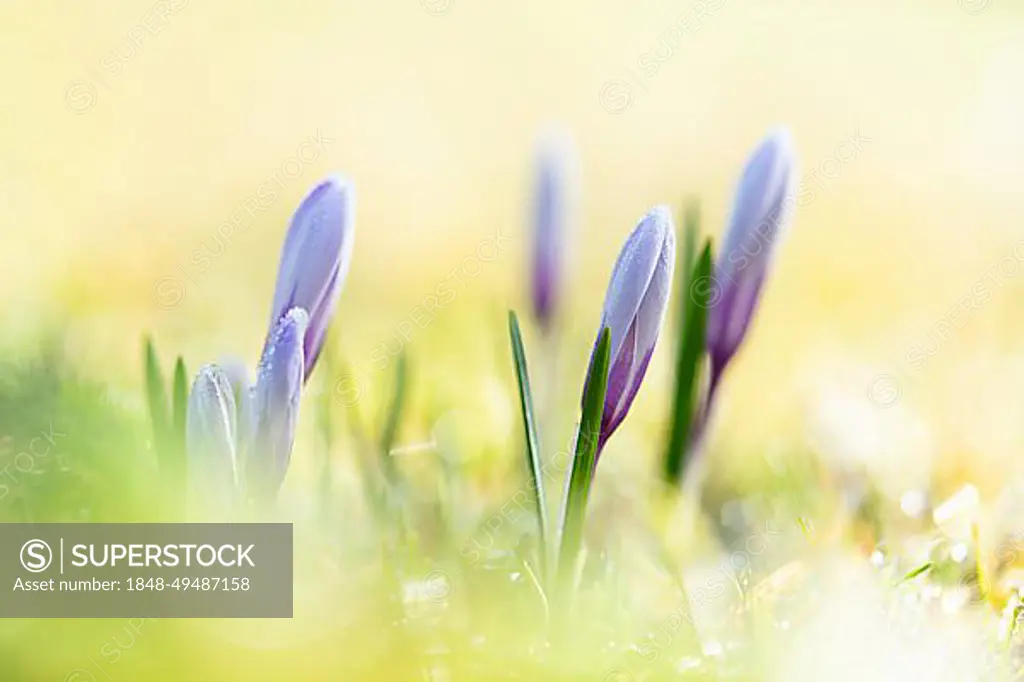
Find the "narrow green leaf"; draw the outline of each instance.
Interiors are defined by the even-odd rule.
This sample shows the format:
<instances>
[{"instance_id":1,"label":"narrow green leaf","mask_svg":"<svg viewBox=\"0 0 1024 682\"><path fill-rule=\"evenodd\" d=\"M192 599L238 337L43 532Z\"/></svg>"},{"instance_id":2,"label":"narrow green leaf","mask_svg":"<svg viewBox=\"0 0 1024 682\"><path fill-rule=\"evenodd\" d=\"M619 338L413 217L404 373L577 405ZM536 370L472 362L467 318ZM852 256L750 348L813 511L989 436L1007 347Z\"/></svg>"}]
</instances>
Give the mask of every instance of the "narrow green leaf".
<instances>
[{"instance_id":1,"label":"narrow green leaf","mask_svg":"<svg viewBox=\"0 0 1024 682\"><path fill-rule=\"evenodd\" d=\"M691 200L684 209L683 228L683 236L682 240L683 248L681 267L681 280L687 287L691 281L696 262L700 231L700 214L699 203ZM678 322L680 331L684 328L685 324L686 307L681 305Z\"/></svg>"},{"instance_id":2,"label":"narrow green leaf","mask_svg":"<svg viewBox=\"0 0 1024 682\"><path fill-rule=\"evenodd\" d=\"M547 596L545 590L542 576L538 576L537 571L534 570L528 559L517 552L517 555L521 562L531 582L537 591L540 602L543 609L545 624L550 623L550 608Z\"/></svg>"},{"instance_id":3,"label":"narrow green leaf","mask_svg":"<svg viewBox=\"0 0 1024 682\"><path fill-rule=\"evenodd\" d=\"M370 436L364 423L359 407L363 394L360 378L356 375L352 366L345 360L339 357L339 374L331 389L332 399L338 400L345 410L346 419L345 424L352 438L368 450L370 446Z\"/></svg>"},{"instance_id":4,"label":"narrow green leaf","mask_svg":"<svg viewBox=\"0 0 1024 682\"><path fill-rule=\"evenodd\" d=\"M164 463L168 482L172 488L179 504L184 504L184 499L187 476L187 460L185 438L187 409L189 390L188 377L183 358L179 355L176 360L174 368L172 393L173 397L171 433Z\"/></svg>"},{"instance_id":5,"label":"narrow green leaf","mask_svg":"<svg viewBox=\"0 0 1024 682\"><path fill-rule=\"evenodd\" d=\"M322 439L328 453L332 450L334 439L333 401L334 397L332 387L329 383L336 375L338 362L332 341L334 340L334 333L329 331L327 339L323 345L319 361L323 370L320 373L323 389L318 397L317 408L316 427Z\"/></svg>"},{"instance_id":6,"label":"narrow green leaf","mask_svg":"<svg viewBox=\"0 0 1024 682\"><path fill-rule=\"evenodd\" d=\"M338 357L338 363L340 372L331 389L332 398L339 400L345 409L345 426L355 445L354 449L358 462L364 493L377 519L382 519L384 511L383 486L377 464L372 457L376 454L376 445L372 440L368 429L364 423L359 406L363 392L354 369L344 358Z\"/></svg>"},{"instance_id":7,"label":"narrow green leaf","mask_svg":"<svg viewBox=\"0 0 1024 682\"><path fill-rule=\"evenodd\" d=\"M176 444L183 447L185 439L186 418L189 392L188 377L183 358L179 355L175 363L173 381L173 431Z\"/></svg>"},{"instance_id":8,"label":"narrow green leaf","mask_svg":"<svg viewBox=\"0 0 1024 682\"><path fill-rule=\"evenodd\" d=\"M607 386L610 357L610 331L605 327L601 332L585 384L582 413L569 480L569 484L563 510L559 559L559 572L560 592L570 592L582 538L582 529L590 485L593 475Z\"/></svg>"},{"instance_id":9,"label":"narrow green leaf","mask_svg":"<svg viewBox=\"0 0 1024 682\"><path fill-rule=\"evenodd\" d=\"M167 435L169 431L169 416L164 381L152 337L147 335L144 340L144 369L146 394L153 432L154 446L158 454L166 447Z\"/></svg>"},{"instance_id":10,"label":"narrow green leaf","mask_svg":"<svg viewBox=\"0 0 1024 682\"><path fill-rule=\"evenodd\" d=\"M407 395L407 363L406 354L404 350L398 357L396 367L394 390L380 439L380 452L383 462L383 469L390 482L396 483L397 469L394 464L392 453L399 429Z\"/></svg>"},{"instance_id":11,"label":"narrow green leaf","mask_svg":"<svg viewBox=\"0 0 1024 682\"><path fill-rule=\"evenodd\" d=\"M909 571L901 580L901 583L909 581L931 570L934 566L934 562L929 561Z\"/></svg>"},{"instance_id":12,"label":"narrow green leaf","mask_svg":"<svg viewBox=\"0 0 1024 682\"><path fill-rule=\"evenodd\" d=\"M797 522L807 540L812 543L815 541L815 532L813 522L807 517L801 516L797 518Z\"/></svg>"},{"instance_id":13,"label":"narrow green leaf","mask_svg":"<svg viewBox=\"0 0 1024 682\"><path fill-rule=\"evenodd\" d=\"M1022 602L1020 591L1014 591L1011 594L1003 610L999 626L1000 632L999 639L1008 650L1013 647L1015 643L1015 632L1019 623L1024 606Z\"/></svg>"},{"instance_id":14,"label":"narrow green leaf","mask_svg":"<svg viewBox=\"0 0 1024 682\"><path fill-rule=\"evenodd\" d=\"M321 521L328 522L330 515L330 505L333 489L331 462L335 436L333 413L333 391L330 382L336 374L337 360L334 345L334 332L330 330L323 345L319 361L322 367L320 378L322 391L318 398L316 416L316 428L320 435L319 454L319 483L318 490Z\"/></svg>"},{"instance_id":15,"label":"narrow green leaf","mask_svg":"<svg viewBox=\"0 0 1024 682\"><path fill-rule=\"evenodd\" d=\"M712 258L711 253L711 241L707 240L690 274L689 279L680 280L680 289L677 293L682 310L679 334L671 430L664 458L664 476L670 485L678 485L685 465L693 423L700 368L705 349L705 333L707 309L712 284L711 279ZM690 231L697 230L694 225Z\"/></svg>"},{"instance_id":16,"label":"narrow green leaf","mask_svg":"<svg viewBox=\"0 0 1024 682\"><path fill-rule=\"evenodd\" d=\"M519 323L515 311L509 311L509 330L518 384L521 410L522 410L528 469L530 473L536 507L540 550L540 566L543 573L547 574L547 527L546 500L543 483L541 455L527 365Z\"/></svg>"}]
</instances>

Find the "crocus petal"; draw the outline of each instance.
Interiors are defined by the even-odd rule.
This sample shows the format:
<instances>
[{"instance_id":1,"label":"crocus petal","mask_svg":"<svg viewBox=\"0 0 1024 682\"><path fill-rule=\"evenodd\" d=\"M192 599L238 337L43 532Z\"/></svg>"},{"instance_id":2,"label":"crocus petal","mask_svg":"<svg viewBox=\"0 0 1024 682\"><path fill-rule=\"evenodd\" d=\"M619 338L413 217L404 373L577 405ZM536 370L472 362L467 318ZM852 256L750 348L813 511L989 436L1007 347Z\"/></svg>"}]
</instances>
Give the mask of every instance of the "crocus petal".
<instances>
[{"instance_id":1,"label":"crocus petal","mask_svg":"<svg viewBox=\"0 0 1024 682\"><path fill-rule=\"evenodd\" d=\"M576 183L573 147L568 135L551 133L544 137L538 145L533 195L533 248L530 278L534 314L542 329L551 328L564 276L565 244L571 225Z\"/></svg>"},{"instance_id":2,"label":"crocus petal","mask_svg":"<svg viewBox=\"0 0 1024 682\"><path fill-rule=\"evenodd\" d=\"M188 455L188 471L190 499L206 502L219 499L232 499L236 488L237 480L235 401L231 385L225 373L214 364L207 364L200 369L193 383L189 397L186 416L186 447Z\"/></svg>"},{"instance_id":3,"label":"crocus petal","mask_svg":"<svg viewBox=\"0 0 1024 682\"><path fill-rule=\"evenodd\" d=\"M316 186L302 202L293 217L282 251L270 320L271 329L290 308L301 307L309 313L310 321L304 342L307 361L304 371L304 380L311 373L336 305L349 268L354 240L354 189L348 181L338 177L331 177Z\"/></svg>"},{"instance_id":4,"label":"crocus petal","mask_svg":"<svg viewBox=\"0 0 1024 682\"><path fill-rule=\"evenodd\" d=\"M335 272L326 290L327 300L319 302L310 316L309 329L306 333L303 346L304 356L304 377L308 379L322 350L324 341L329 327L329 322L341 293L341 288L337 283L341 271L340 267Z\"/></svg>"},{"instance_id":5,"label":"crocus petal","mask_svg":"<svg viewBox=\"0 0 1024 682\"><path fill-rule=\"evenodd\" d=\"M611 357L615 358L636 315L656 269L668 233L672 231L671 213L667 207L659 206L647 214L629 236L615 263L606 294L601 325L610 329L611 341Z\"/></svg>"},{"instance_id":6,"label":"crocus petal","mask_svg":"<svg viewBox=\"0 0 1024 682\"><path fill-rule=\"evenodd\" d=\"M602 415L601 434L610 434L622 420L617 418L620 414L625 415L619 408L628 392L636 351L636 324L634 323L629 330L617 356L610 361L609 374L605 403L606 407Z\"/></svg>"},{"instance_id":7,"label":"crocus petal","mask_svg":"<svg viewBox=\"0 0 1024 682\"><path fill-rule=\"evenodd\" d=\"M706 338L714 374L720 373L741 344L749 328L778 243L790 221L795 203L795 157L789 132L779 130L770 134L755 151L747 163L738 186L732 214L722 250L716 262L714 290L718 295L708 311Z\"/></svg>"},{"instance_id":8,"label":"crocus petal","mask_svg":"<svg viewBox=\"0 0 1024 682\"><path fill-rule=\"evenodd\" d=\"M610 368L599 442L599 450L625 418L638 392L655 347L667 308L675 261L675 238L671 215L666 207L658 206L644 217L627 240L616 262L606 296L601 328L608 327L611 339Z\"/></svg>"},{"instance_id":9,"label":"crocus petal","mask_svg":"<svg viewBox=\"0 0 1024 682\"><path fill-rule=\"evenodd\" d=\"M608 430L609 435L624 419L638 392L645 372L655 347L666 311L674 267L675 245L674 231L668 230L659 259L626 341L620 351L620 356L628 356L629 360L627 373L620 391L614 396L609 389L607 405L611 407Z\"/></svg>"},{"instance_id":10,"label":"crocus petal","mask_svg":"<svg viewBox=\"0 0 1024 682\"><path fill-rule=\"evenodd\" d=\"M632 383L627 386L625 394L626 398L621 406L613 413L602 419L602 426L599 441L599 451L605 443L624 420L627 415L633 401L638 393L647 369L654 352L653 348L641 356L634 367L634 373L631 379Z\"/></svg>"},{"instance_id":11,"label":"crocus petal","mask_svg":"<svg viewBox=\"0 0 1024 682\"><path fill-rule=\"evenodd\" d=\"M663 322L671 289L676 250L674 230L669 219L658 260L636 316L637 336L636 345L640 355L654 350Z\"/></svg>"},{"instance_id":12,"label":"crocus petal","mask_svg":"<svg viewBox=\"0 0 1024 682\"><path fill-rule=\"evenodd\" d=\"M735 286L731 287L729 306L722 308L723 313L727 311L727 315L723 315L721 341L713 350L716 366L723 366L739 346L749 329L760 295L765 275L763 271L754 276L742 277L737 282Z\"/></svg>"},{"instance_id":13,"label":"crocus petal","mask_svg":"<svg viewBox=\"0 0 1024 682\"><path fill-rule=\"evenodd\" d=\"M544 166L543 161L538 173L535 203L533 269L531 280L534 312L539 322L546 326L551 320L556 292L558 272L559 247L557 231L559 227L558 222L559 203L556 170Z\"/></svg>"},{"instance_id":14,"label":"crocus petal","mask_svg":"<svg viewBox=\"0 0 1024 682\"><path fill-rule=\"evenodd\" d=\"M249 434L252 426L252 396L251 391L252 383L248 367L241 359L233 356L226 356L219 359L219 364L231 385L235 402L237 428L236 453L238 461L242 461Z\"/></svg>"},{"instance_id":15,"label":"crocus petal","mask_svg":"<svg viewBox=\"0 0 1024 682\"><path fill-rule=\"evenodd\" d=\"M256 499L272 498L282 482L289 462L298 415L299 403L303 381L303 339L308 327L309 318L305 309L293 308L280 319L268 338L257 372L257 379L252 391L252 409L253 423L250 442L247 449L246 478L250 496Z\"/></svg>"}]
</instances>

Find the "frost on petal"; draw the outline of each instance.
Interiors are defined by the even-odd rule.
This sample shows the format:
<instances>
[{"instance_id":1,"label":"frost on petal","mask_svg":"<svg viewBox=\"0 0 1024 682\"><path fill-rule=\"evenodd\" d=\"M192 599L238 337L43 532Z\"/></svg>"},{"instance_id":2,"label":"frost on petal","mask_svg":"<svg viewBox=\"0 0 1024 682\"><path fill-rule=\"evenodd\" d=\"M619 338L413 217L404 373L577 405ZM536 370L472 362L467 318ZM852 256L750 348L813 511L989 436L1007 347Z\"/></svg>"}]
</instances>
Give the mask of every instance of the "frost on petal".
<instances>
[{"instance_id":1,"label":"frost on petal","mask_svg":"<svg viewBox=\"0 0 1024 682\"><path fill-rule=\"evenodd\" d=\"M231 499L234 495L237 483L236 434L235 404L233 391L226 374L217 365L209 364L201 368L193 383L188 402L186 417L186 446L188 457L189 498L197 504L207 504L218 499Z\"/></svg>"},{"instance_id":2,"label":"frost on petal","mask_svg":"<svg viewBox=\"0 0 1024 682\"><path fill-rule=\"evenodd\" d=\"M599 450L625 418L638 392L654 350L664 318L672 285L675 257L675 238L670 213L666 207L658 207L646 216L627 241L614 269L601 325L610 328L611 350L608 386L602 417Z\"/></svg>"},{"instance_id":3,"label":"frost on petal","mask_svg":"<svg viewBox=\"0 0 1024 682\"><path fill-rule=\"evenodd\" d=\"M251 440L248 447L245 476L250 496L260 499L272 498L283 480L289 461L298 416L299 402L303 380L303 340L308 324L308 314L302 308L292 308L278 323L267 340L259 366L253 392Z\"/></svg>"},{"instance_id":4,"label":"frost on petal","mask_svg":"<svg viewBox=\"0 0 1024 682\"><path fill-rule=\"evenodd\" d=\"M666 207L659 206L647 214L629 236L615 264L606 294L603 311L602 327L609 327L611 339L611 358L616 356L635 317L660 260L667 233L672 230L670 213Z\"/></svg>"},{"instance_id":5,"label":"frost on petal","mask_svg":"<svg viewBox=\"0 0 1024 682\"><path fill-rule=\"evenodd\" d=\"M236 443L236 456L239 462L245 457L244 449L247 444L252 423L251 408L251 393L252 383L248 367L241 359L233 356L228 356L220 358L219 365L228 379L232 387L235 406L237 430Z\"/></svg>"},{"instance_id":6,"label":"frost on petal","mask_svg":"<svg viewBox=\"0 0 1024 682\"><path fill-rule=\"evenodd\" d=\"M637 346L639 355L643 355L653 350L658 338L664 319L673 282L676 248L675 235L670 222L664 238L658 261L637 313Z\"/></svg>"}]
</instances>

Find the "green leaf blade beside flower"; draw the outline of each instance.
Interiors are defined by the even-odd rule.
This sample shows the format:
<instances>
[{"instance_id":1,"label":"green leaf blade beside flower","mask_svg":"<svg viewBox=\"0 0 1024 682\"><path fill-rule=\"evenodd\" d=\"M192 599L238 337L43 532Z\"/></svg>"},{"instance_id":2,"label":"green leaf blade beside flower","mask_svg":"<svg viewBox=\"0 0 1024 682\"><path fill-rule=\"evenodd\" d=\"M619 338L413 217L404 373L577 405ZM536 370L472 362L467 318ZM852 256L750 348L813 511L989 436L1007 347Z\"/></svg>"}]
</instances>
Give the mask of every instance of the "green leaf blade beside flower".
<instances>
[{"instance_id":1,"label":"green leaf blade beside flower","mask_svg":"<svg viewBox=\"0 0 1024 682\"><path fill-rule=\"evenodd\" d=\"M547 571L547 533L548 523L545 505L546 501L543 483L543 467L527 364L519 323L515 311L509 311L509 329L519 391L520 405L522 411L527 460L536 507L537 520L539 531L540 558L542 571Z\"/></svg>"},{"instance_id":2,"label":"green leaf blade beside flower","mask_svg":"<svg viewBox=\"0 0 1024 682\"><path fill-rule=\"evenodd\" d=\"M671 416L671 429L664 459L664 478L672 486L677 486L681 479L692 435L696 400L699 386L701 362L704 355L707 310L712 289L712 249L710 239L706 240L699 256L694 259L698 237L699 219L696 208L692 207L687 211L684 268L684 275L679 281L680 316L675 374L676 381Z\"/></svg>"},{"instance_id":3,"label":"green leaf blade beside flower","mask_svg":"<svg viewBox=\"0 0 1024 682\"><path fill-rule=\"evenodd\" d=\"M577 557L582 541L582 529L589 492L594 472L608 380L611 342L609 329L605 327L601 331L586 384L582 403L583 407L563 512L559 561L560 590L571 590Z\"/></svg>"}]
</instances>

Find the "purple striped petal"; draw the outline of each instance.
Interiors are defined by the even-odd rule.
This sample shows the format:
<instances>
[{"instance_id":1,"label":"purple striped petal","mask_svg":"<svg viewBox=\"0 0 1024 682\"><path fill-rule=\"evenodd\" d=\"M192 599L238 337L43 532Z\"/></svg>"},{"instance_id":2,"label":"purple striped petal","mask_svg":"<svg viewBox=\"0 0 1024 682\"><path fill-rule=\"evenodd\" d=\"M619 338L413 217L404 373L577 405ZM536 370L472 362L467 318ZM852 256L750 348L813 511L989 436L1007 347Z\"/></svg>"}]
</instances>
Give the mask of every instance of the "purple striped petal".
<instances>
[{"instance_id":1,"label":"purple striped petal","mask_svg":"<svg viewBox=\"0 0 1024 682\"><path fill-rule=\"evenodd\" d=\"M666 207L661 206L654 209L643 218L627 240L616 262L606 296L601 328L609 327L611 345L610 368L599 442L599 451L625 418L638 393L654 350L664 318L671 288L675 258L675 238L671 215Z\"/></svg>"},{"instance_id":2,"label":"purple striped petal","mask_svg":"<svg viewBox=\"0 0 1024 682\"><path fill-rule=\"evenodd\" d=\"M311 314L308 331L305 336L303 345L304 357L304 378L308 379L322 350L323 345L329 326L329 322L341 293L341 288L338 284L341 273L340 266L334 273L325 291L326 300L319 301Z\"/></svg>"},{"instance_id":3,"label":"purple striped petal","mask_svg":"<svg viewBox=\"0 0 1024 682\"><path fill-rule=\"evenodd\" d=\"M338 177L331 177L316 186L302 202L293 217L282 251L270 320L271 329L290 308L299 307L309 312L310 322L304 341L305 356L304 379L308 379L317 359L349 267L354 240L354 189L349 182Z\"/></svg>"},{"instance_id":4,"label":"purple striped petal","mask_svg":"<svg viewBox=\"0 0 1024 682\"><path fill-rule=\"evenodd\" d=\"M247 450L246 479L251 498L264 500L274 497L283 480L289 463L298 415L303 378L303 338L307 331L309 320L308 314L302 308L293 308L280 319L268 338L257 372L257 380L253 389L252 406L253 425Z\"/></svg>"},{"instance_id":5,"label":"purple striped petal","mask_svg":"<svg viewBox=\"0 0 1024 682\"><path fill-rule=\"evenodd\" d=\"M647 292L659 262L665 241L673 230L671 215L667 207L659 206L648 213L629 236L615 263L605 298L601 326L610 328L611 339L611 358L617 357L619 350ZM674 264L674 252L671 259Z\"/></svg>"},{"instance_id":6,"label":"purple striped petal","mask_svg":"<svg viewBox=\"0 0 1024 682\"><path fill-rule=\"evenodd\" d=\"M604 412L602 416L602 433L609 431L615 416L621 412L620 406L628 392L633 366L633 360L636 354L636 322L631 326L621 347L618 355L610 359L610 363Z\"/></svg>"},{"instance_id":7,"label":"purple striped petal","mask_svg":"<svg viewBox=\"0 0 1024 682\"><path fill-rule=\"evenodd\" d=\"M601 434L599 440L599 452L610 437L624 420L634 399L638 393L650 361L653 355L653 348L640 358L638 363L634 364L631 382L626 389L627 400L619 410L602 421Z\"/></svg>"}]
</instances>

